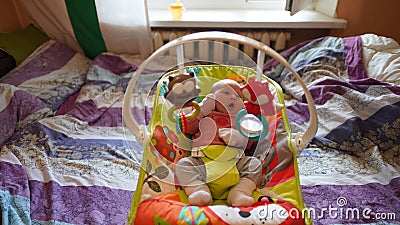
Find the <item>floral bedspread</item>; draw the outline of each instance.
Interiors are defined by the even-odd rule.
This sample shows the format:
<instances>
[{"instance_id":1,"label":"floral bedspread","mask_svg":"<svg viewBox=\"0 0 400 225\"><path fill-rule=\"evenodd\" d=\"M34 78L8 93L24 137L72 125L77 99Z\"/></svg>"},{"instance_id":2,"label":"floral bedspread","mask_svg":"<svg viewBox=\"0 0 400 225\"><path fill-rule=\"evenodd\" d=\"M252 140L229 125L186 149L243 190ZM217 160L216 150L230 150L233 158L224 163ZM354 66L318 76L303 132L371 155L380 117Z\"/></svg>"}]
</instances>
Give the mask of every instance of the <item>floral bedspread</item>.
<instances>
[{"instance_id":1,"label":"floral bedspread","mask_svg":"<svg viewBox=\"0 0 400 225\"><path fill-rule=\"evenodd\" d=\"M361 36L345 38L326 37L303 43L282 53L303 78L315 101L319 122L318 132L308 147L298 157L299 172L305 203L315 224L335 224L393 222L400 221L400 86L398 86L400 78L400 46L391 39L370 34ZM287 96L287 110L293 132L304 131L309 120L309 116L303 93L291 74L280 66L275 67L275 62L268 62L265 68L268 74L280 82Z\"/></svg>"},{"instance_id":2,"label":"floral bedspread","mask_svg":"<svg viewBox=\"0 0 400 225\"><path fill-rule=\"evenodd\" d=\"M51 40L39 48L31 57L1 80L0 89L0 117L1 123L0 148L0 224L124 224L131 204L131 199L136 186L141 155L141 150L130 133L125 129L122 119L122 100L128 81L142 59L129 59L125 57L104 53L92 61L80 55L59 43ZM146 119L146 107L139 101L135 103L138 113L136 119L141 121ZM147 93L145 80L138 88L138 100L142 92Z\"/></svg>"}]
</instances>

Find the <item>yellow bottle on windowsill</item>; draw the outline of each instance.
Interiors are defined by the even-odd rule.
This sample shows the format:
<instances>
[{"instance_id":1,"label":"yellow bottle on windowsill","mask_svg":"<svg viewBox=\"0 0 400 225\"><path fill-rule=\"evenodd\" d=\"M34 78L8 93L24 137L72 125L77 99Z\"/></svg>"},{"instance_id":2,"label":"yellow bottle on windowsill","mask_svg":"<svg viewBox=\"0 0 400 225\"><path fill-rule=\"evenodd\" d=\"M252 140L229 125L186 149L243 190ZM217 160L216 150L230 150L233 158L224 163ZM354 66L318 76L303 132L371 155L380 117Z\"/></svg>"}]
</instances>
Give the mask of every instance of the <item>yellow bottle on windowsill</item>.
<instances>
[{"instance_id":1,"label":"yellow bottle on windowsill","mask_svg":"<svg viewBox=\"0 0 400 225\"><path fill-rule=\"evenodd\" d=\"M176 0L176 2L171 4L170 7L171 12L172 14L172 18L175 20L180 20L182 18L183 4L179 1L181 0Z\"/></svg>"}]
</instances>

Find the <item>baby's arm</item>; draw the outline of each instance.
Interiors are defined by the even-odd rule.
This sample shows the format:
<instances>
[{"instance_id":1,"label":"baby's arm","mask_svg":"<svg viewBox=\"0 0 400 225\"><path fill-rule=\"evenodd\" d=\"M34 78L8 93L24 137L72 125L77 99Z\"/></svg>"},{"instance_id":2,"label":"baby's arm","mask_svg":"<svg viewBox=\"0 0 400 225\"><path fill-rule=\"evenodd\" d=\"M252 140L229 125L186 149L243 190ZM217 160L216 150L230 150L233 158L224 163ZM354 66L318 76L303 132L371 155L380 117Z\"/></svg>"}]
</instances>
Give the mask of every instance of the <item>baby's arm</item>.
<instances>
[{"instance_id":1,"label":"baby's arm","mask_svg":"<svg viewBox=\"0 0 400 225\"><path fill-rule=\"evenodd\" d=\"M200 108L200 112L197 118L200 119L206 116L211 113L211 112L215 110L215 95L211 93L212 94L208 94L199 104Z\"/></svg>"}]
</instances>

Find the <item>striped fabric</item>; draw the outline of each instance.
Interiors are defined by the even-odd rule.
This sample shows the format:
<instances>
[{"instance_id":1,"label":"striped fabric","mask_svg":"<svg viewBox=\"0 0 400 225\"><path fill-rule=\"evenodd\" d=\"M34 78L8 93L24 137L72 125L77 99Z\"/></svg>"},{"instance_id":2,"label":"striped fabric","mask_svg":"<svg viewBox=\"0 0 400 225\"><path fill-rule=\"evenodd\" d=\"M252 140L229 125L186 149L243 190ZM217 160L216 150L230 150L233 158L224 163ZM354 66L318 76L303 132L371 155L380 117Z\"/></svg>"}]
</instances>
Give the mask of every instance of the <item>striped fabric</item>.
<instances>
[{"instance_id":1,"label":"striped fabric","mask_svg":"<svg viewBox=\"0 0 400 225\"><path fill-rule=\"evenodd\" d=\"M49 36L67 45L77 51L83 53L87 56L93 58L103 52L138 54L149 55L153 49L150 30L148 23L147 6L145 0L141 1L121 0L117 1L99 0L45 0L37 1L21 0L22 4L36 25Z\"/></svg>"}]
</instances>

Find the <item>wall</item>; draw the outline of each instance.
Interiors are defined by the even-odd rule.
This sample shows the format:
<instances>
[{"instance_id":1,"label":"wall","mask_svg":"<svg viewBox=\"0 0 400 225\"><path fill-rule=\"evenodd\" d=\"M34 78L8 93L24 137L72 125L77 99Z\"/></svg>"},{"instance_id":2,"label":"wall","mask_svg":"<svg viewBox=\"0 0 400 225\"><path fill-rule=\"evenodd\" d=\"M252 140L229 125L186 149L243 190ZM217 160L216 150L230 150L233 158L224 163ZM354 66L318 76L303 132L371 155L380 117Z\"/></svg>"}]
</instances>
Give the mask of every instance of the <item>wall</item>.
<instances>
[{"instance_id":1,"label":"wall","mask_svg":"<svg viewBox=\"0 0 400 225\"><path fill-rule=\"evenodd\" d=\"M330 30L328 29L292 29L289 31L291 34L291 38L289 42L288 41L288 46L290 47L302 42L309 40L310 40L321 37L328 36L330 35Z\"/></svg>"},{"instance_id":2,"label":"wall","mask_svg":"<svg viewBox=\"0 0 400 225\"><path fill-rule=\"evenodd\" d=\"M24 13L24 11L19 3L19 1L11 0L1 0L0 3L0 32L10 32L15 31L21 29L25 27L30 24L30 20Z\"/></svg>"},{"instance_id":3,"label":"wall","mask_svg":"<svg viewBox=\"0 0 400 225\"><path fill-rule=\"evenodd\" d=\"M400 21L399 17L400 11L400 0L338 0L337 16L348 21L346 29L336 30L331 30L330 33L333 36L342 36L340 37L358 35L368 33L372 33L393 38L400 43Z\"/></svg>"},{"instance_id":4,"label":"wall","mask_svg":"<svg viewBox=\"0 0 400 225\"><path fill-rule=\"evenodd\" d=\"M368 33L374 33L378 35L390 37L400 43L400 20L397 15L400 14L400 0L339 0L337 8L337 17L347 20L347 27L344 29L334 29L330 30L324 29L303 29L291 30L291 39L287 45L291 46L295 45L303 41L329 35L333 36L342 37L353 36Z\"/></svg>"}]
</instances>

